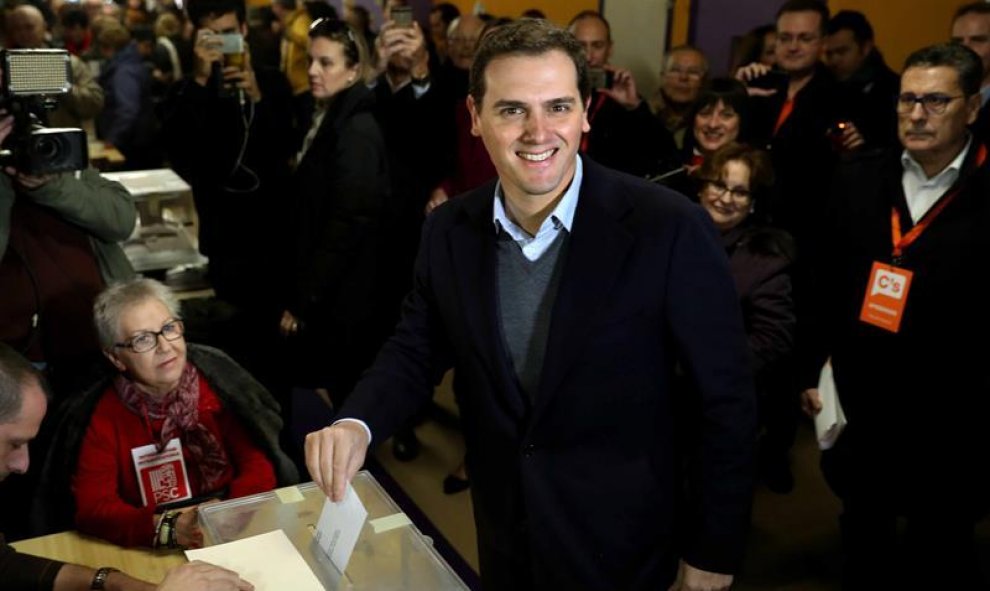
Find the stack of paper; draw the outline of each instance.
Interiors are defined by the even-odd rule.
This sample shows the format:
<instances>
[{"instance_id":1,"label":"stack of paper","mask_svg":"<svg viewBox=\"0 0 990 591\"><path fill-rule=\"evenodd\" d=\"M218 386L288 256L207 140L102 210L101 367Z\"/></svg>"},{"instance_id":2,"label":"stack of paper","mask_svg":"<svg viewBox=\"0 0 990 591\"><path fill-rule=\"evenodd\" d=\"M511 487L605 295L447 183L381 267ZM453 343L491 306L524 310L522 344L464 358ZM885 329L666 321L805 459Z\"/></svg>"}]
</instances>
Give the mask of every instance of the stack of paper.
<instances>
[{"instance_id":1,"label":"stack of paper","mask_svg":"<svg viewBox=\"0 0 990 591\"><path fill-rule=\"evenodd\" d=\"M199 560L217 565L236 572L245 580L253 584L255 591L281 591L290 589L294 591L323 591L323 587L303 558L282 530L276 530L271 532L215 546L184 552L189 560Z\"/></svg>"},{"instance_id":2,"label":"stack of paper","mask_svg":"<svg viewBox=\"0 0 990 591\"><path fill-rule=\"evenodd\" d=\"M831 363L826 363L821 372L818 386L818 390L822 405L821 411L815 416L814 421L819 448L826 451L834 445L847 423L835 385Z\"/></svg>"}]
</instances>

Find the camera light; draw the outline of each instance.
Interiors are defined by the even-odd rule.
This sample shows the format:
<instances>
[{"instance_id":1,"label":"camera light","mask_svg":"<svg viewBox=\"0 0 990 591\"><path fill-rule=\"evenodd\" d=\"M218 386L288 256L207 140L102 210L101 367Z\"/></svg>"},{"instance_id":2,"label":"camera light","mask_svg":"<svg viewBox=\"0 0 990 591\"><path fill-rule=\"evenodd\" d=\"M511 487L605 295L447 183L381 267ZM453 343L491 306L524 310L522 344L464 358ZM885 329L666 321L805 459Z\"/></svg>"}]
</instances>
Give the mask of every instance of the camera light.
<instances>
[{"instance_id":1,"label":"camera light","mask_svg":"<svg viewBox=\"0 0 990 591\"><path fill-rule=\"evenodd\" d=\"M2 59L4 91L8 96L56 95L67 93L71 87L69 54L65 50L39 49L28 49L26 50L4 50Z\"/></svg>"}]
</instances>

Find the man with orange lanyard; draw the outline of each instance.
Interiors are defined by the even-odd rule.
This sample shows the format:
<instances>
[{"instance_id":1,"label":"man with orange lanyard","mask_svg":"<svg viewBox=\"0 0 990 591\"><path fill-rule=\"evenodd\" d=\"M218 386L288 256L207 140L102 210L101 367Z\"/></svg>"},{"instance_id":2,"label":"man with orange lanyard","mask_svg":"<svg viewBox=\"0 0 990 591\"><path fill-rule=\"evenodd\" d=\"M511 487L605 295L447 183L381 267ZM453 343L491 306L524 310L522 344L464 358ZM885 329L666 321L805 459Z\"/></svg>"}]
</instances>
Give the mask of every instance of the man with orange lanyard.
<instances>
[{"instance_id":1,"label":"man with orange lanyard","mask_svg":"<svg viewBox=\"0 0 990 591\"><path fill-rule=\"evenodd\" d=\"M761 206L773 224L792 233L802 251L807 251L818 242L816 228L824 209L824 199L829 177L838 159L837 152L858 149L864 142L855 125L854 97L842 89L821 61L829 16L828 7L819 0L789 0L780 7L776 18L777 39L775 50L778 70L773 71L765 64L753 63L738 69L736 77L746 83L753 100L753 144L764 145L770 151L777 181L772 195Z\"/></svg>"},{"instance_id":2,"label":"man with orange lanyard","mask_svg":"<svg viewBox=\"0 0 990 591\"><path fill-rule=\"evenodd\" d=\"M605 166L641 177L648 177L668 170L679 165L680 159L672 135L652 114L646 101L638 94L635 81L630 70L609 65L613 44L609 22L599 13L588 9L575 16L567 28L582 44L590 69L601 73L597 84L592 76L593 91L588 113L591 130L582 136L581 151Z\"/></svg>"},{"instance_id":3,"label":"man with orange lanyard","mask_svg":"<svg viewBox=\"0 0 990 591\"><path fill-rule=\"evenodd\" d=\"M966 130L979 114L982 66L976 53L961 45L938 45L919 50L909 57L902 75L897 107L902 154L868 154L842 163L836 176L825 229L829 250L815 262L815 313L808 317L810 338L802 343L802 403L807 414L816 415L823 406L817 387L819 369L830 356L837 393L849 423L833 448L823 454L822 467L829 484L844 502L840 523L846 562L845 589L914 588L985 589L973 538L974 523L990 509L990 477L985 467L990 451L985 419L990 415L990 380L983 341L990 332L990 312L979 302L990 287L985 260L990 248L990 171L986 148ZM897 519L906 519L905 540L899 545Z\"/></svg>"}]
</instances>

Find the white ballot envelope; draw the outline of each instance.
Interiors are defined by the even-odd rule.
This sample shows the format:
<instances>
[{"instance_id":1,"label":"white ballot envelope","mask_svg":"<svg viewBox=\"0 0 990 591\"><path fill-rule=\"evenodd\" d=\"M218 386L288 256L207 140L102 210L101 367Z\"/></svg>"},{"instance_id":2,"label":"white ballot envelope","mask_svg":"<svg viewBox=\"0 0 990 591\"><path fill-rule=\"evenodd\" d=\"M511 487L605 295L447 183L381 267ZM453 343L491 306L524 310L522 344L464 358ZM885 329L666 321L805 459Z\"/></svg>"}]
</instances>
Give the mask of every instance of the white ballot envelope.
<instances>
[{"instance_id":1,"label":"white ballot envelope","mask_svg":"<svg viewBox=\"0 0 990 591\"><path fill-rule=\"evenodd\" d=\"M255 591L283 591L287 589L294 591L323 591L323 586L282 529L231 542L185 552L188 559L208 562L237 572L241 578L253 584Z\"/></svg>"},{"instance_id":2,"label":"white ballot envelope","mask_svg":"<svg viewBox=\"0 0 990 591\"><path fill-rule=\"evenodd\" d=\"M318 522L314 536L318 544L329 557L334 566L342 573L344 572L355 546L368 514L363 504L351 485L348 484L343 501L334 504L329 498L325 499L324 505Z\"/></svg>"},{"instance_id":3,"label":"white ballot envelope","mask_svg":"<svg viewBox=\"0 0 990 591\"><path fill-rule=\"evenodd\" d=\"M835 444L847 423L835 385L831 364L827 361L821 372L818 387L818 391L821 399L822 407L821 411L815 416L814 421L817 440L820 450L828 450Z\"/></svg>"}]
</instances>

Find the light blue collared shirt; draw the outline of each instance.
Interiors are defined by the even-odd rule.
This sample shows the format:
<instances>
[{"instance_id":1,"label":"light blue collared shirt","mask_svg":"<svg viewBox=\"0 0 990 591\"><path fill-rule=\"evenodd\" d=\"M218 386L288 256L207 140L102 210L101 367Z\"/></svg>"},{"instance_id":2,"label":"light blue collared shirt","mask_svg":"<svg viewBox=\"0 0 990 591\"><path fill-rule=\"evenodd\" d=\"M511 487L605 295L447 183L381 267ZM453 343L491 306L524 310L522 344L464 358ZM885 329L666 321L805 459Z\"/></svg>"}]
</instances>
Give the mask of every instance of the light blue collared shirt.
<instances>
[{"instance_id":1,"label":"light blue collared shirt","mask_svg":"<svg viewBox=\"0 0 990 591\"><path fill-rule=\"evenodd\" d=\"M982 87L980 92L981 94L981 106L985 106L990 100L990 85Z\"/></svg>"},{"instance_id":2,"label":"light blue collared shirt","mask_svg":"<svg viewBox=\"0 0 990 591\"><path fill-rule=\"evenodd\" d=\"M525 230L509 219L504 204L504 197L500 182L496 185L493 210L493 221L496 234L503 229L515 241L529 261L535 261L543 255L556 238L560 230L571 231L583 177L583 165L580 157L575 155L576 161L574 177L558 204L541 225L535 236L531 235Z\"/></svg>"}]
</instances>

